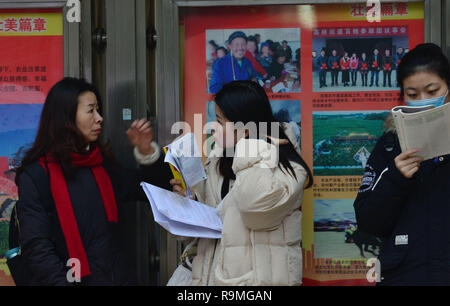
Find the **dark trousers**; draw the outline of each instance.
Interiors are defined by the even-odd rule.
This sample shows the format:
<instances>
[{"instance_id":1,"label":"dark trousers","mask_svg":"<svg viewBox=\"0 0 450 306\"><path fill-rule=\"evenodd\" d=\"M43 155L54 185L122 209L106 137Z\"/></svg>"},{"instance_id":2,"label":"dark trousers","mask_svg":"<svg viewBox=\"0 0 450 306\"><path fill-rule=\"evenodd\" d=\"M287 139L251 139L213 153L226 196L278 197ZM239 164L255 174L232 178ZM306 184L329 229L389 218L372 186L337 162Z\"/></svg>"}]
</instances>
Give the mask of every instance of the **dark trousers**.
<instances>
[{"instance_id":1,"label":"dark trousers","mask_svg":"<svg viewBox=\"0 0 450 306\"><path fill-rule=\"evenodd\" d=\"M344 85L348 85L348 84L350 81L350 74L349 70L342 70L342 83L344 83Z\"/></svg>"},{"instance_id":2,"label":"dark trousers","mask_svg":"<svg viewBox=\"0 0 450 306\"><path fill-rule=\"evenodd\" d=\"M339 69L332 69L331 72L332 82L332 86L335 85L337 86L338 84L338 79Z\"/></svg>"},{"instance_id":3,"label":"dark trousers","mask_svg":"<svg viewBox=\"0 0 450 306\"><path fill-rule=\"evenodd\" d=\"M352 85L355 86L357 81L357 70L351 70L351 77Z\"/></svg>"},{"instance_id":4,"label":"dark trousers","mask_svg":"<svg viewBox=\"0 0 450 306\"><path fill-rule=\"evenodd\" d=\"M391 87L391 75L392 71L390 70L384 70L383 73L383 87L387 86L386 85L386 81L388 81L388 86Z\"/></svg>"},{"instance_id":5,"label":"dark trousers","mask_svg":"<svg viewBox=\"0 0 450 306\"><path fill-rule=\"evenodd\" d=\"M362 82L362 86L368 86L368 72L366 71L367 72L362 72L361 74Z\"/></svg>"},{"instance_id":6,"label":"dark trousers","mask_svg":"<svg viewBox=\"0 0 450 306\"><path fill-rule=\"evenodd\" d=\"M320 70L319 73L320 86L325 86L326 84L326 75L327 71L325 70Z\"/></svg>"},{"instance_id":7,"label":"dark trousers","mask_svg":"<svg viewBox=\"0 0 450 306\"><path fill-rule=\"evenodd\" d=\"M370 86L373 86L374 82L374 76L376 80L375 82L377 87L379 83L379 71L371 71L371 82Z\"/></svg>"}]
</instances>

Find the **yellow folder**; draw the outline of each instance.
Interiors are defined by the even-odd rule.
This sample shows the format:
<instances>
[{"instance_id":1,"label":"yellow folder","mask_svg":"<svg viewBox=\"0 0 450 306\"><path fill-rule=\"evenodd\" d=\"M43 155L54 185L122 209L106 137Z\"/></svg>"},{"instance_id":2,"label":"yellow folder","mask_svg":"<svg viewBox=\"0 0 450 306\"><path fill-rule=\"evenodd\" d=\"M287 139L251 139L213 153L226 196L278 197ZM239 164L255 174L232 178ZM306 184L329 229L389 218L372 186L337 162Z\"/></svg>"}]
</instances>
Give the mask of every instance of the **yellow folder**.
<instances>
[{"instance_id":1,"label":"yellow folder","mask_svg":"<svg viewBox=\"0 0 450 306\"><path fill-rule=\"evenodd\" d=\"M169 163L174 179L175 179L181 182L182 186L183 189L186 190L186 186L181 174L173 165ZM163 149L165 154L167 154L167 150L168 151L167 147L164 147Z\"/></svg>"}]
</instances>

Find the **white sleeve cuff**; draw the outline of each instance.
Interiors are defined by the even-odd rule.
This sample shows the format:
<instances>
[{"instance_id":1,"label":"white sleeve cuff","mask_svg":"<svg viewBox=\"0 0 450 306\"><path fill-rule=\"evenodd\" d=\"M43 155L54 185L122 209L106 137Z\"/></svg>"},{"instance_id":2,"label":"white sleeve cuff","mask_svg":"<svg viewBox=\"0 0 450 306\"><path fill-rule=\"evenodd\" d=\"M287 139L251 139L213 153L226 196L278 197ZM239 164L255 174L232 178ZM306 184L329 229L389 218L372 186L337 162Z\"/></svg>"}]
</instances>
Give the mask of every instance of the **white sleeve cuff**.
<instances>
[{"instance_id":1,"label":"white sleeve cuff","mask_svg":"<svg viewBox=\"0 0 450 306\"><path fill-rule=\"evenodd\" d=\"M151 145L155 152L151 155L142 155L137 148L138 147L135 147L133 152L136 160L140 165L144 165L148 166L154 164L160 157L160 148L156 142L152 142Z\"/></svg>"}]
</instances>

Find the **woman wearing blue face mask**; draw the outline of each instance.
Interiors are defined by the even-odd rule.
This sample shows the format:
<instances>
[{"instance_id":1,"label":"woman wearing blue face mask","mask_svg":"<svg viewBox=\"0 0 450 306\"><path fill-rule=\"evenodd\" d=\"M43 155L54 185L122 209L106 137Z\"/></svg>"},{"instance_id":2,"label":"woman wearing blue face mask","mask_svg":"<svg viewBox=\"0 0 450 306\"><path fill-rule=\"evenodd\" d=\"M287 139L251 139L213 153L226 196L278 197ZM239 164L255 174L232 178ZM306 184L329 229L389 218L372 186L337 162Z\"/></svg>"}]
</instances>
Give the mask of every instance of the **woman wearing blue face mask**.
<instances>
[{"instance_id":1,"label":"woman wearing blue face mask","mask_svg":"<svg viewBox=\"0 0 450 306\"><path fill-rule=\"evenodd\" d=\"M450 154L423 161L418 150L410 150L402 153L392 118L386 121L386 132L379 140L367 163L363 180L354 204L355 212L359 230L379 237L383 242L379 258L378 280L380 285L450 285ZM433 105L438 107L449 101L450 67L448 59L436 44L421 44L405 55L398 69L398 78L402 97L409 106Z\"/></svg>"}]
</instances>

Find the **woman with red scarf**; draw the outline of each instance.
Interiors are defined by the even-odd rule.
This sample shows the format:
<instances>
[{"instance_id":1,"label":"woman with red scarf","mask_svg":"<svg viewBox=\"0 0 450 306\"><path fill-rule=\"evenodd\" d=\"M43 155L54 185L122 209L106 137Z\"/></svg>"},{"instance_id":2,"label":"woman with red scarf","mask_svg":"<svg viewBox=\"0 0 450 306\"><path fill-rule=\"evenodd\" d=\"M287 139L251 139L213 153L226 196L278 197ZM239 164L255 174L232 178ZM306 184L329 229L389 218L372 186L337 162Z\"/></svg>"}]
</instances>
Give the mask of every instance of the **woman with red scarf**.
<instances>
[{"instance_id":1,"label":"woman with red scarf","mask_svg":"<svg viewBox=\"0 0 450 306\"><path fill-rule=\"evenodd\" d=\"M170 170L164 162L158 146L153 141L153 136L150 124L145 120L135 121L127 132L130 143L135 147L134 154L144 159L146 165L137 170L126 170L117 164L107 146L100 144L99 137L102 129L101 102L96 89L91 85L79 79L65 78L54 86L50 91L45 102L36 139L31 149L26 153L16 174L16 182L19 192L19 200L16 205L20 231L20 242L21 252L30 274L29 285L124 285L137 283L133 270L133 266L128 264L118 235L122 232L121 212L129 208L122 204L134 200L147 201L139 183L145 181L169 189ZM74 270L71 263L75 262Z\"/></svg>"}]
</instances>

